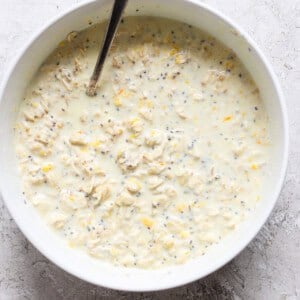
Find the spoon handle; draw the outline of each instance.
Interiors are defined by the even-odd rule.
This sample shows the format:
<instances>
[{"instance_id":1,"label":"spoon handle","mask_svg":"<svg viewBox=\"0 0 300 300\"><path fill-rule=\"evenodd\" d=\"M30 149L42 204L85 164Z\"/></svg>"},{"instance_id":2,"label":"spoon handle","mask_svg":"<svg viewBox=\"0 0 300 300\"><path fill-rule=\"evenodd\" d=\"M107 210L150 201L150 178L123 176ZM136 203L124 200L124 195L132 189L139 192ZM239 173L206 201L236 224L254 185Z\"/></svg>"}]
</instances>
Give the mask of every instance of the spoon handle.
<instances>
[{"instance_id":1,"label":"spoon handle","mask_svg":"<svg viewBox=\"0 0 300 300\"><path fill-rule=\"evenodd\" d=\"M107 28L97 60L97 61L86 92L88 96L94 96L97 82L100 76L106 58L114 38L124 10L128 1L129 0L114 0L114 4L113 7Z\"/></svg>"}]
</instances>

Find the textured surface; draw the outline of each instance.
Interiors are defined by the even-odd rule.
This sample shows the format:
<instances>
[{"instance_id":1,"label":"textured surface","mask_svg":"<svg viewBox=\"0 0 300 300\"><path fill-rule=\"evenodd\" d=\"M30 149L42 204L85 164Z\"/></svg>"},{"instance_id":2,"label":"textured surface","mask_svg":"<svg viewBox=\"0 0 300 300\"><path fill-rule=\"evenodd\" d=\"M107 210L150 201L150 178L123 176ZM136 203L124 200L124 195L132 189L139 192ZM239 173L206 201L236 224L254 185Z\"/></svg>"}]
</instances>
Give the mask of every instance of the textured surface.
<instances>
[{"instance_id":1,"label":"textured surface","mask_svg":"<svg viewBox=\"0 0 300 300\"><path fill-rule=\"evenodd\" d=\"M42 256L25 238L16 226L0 198L0 299L166 299L280 299L285 300L300 299L300 154L299 150L300 144L300 123L299 119L300 111L300 1L296 0L205 0L204 2L224 12L244 28L257 42L272 63L283 87L289 111L291 140L289 168L284 187L279 200L269 220L256 238L242 253L226 266L203 280L188 285L183 287L156 293L128 293L113 291L88 284L65 273ZM75 0L1 0L0 21L0 81L7 66L18 50L36 29L59 12L81 1Z\"/></svg>"}]
</instances>

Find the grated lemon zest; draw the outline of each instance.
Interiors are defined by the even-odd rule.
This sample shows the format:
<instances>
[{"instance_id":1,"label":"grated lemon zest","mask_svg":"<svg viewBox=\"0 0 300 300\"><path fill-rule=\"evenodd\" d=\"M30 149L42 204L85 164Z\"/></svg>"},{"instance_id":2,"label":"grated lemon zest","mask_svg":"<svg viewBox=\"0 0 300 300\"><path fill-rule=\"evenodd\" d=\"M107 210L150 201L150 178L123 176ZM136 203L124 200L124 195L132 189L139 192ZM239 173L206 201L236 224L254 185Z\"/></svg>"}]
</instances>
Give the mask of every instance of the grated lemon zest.
<instances>
[{"instance_id":1,"label":"grated lemon zest","mask_svg":"<svg viewBox=\"0 0 300 300\"><path fill-rule=\"evenodd\" d=\"M42 165L41 170L44 172L48 172L53 169L53 164L47 164L43 166Z\"/></svg>"},{"instance_id":2,"label":"grated lemon zest","mask_svg":"<svg viewBox=\"0 0 300 300\"><path fill-rule=\"evenodd\" d=\"M151 228L153 226L154 222L153 220L147 217L143 217L142 216L141 221L143 224L145 226L149 228Z\"/></svg>"}]
</instances>

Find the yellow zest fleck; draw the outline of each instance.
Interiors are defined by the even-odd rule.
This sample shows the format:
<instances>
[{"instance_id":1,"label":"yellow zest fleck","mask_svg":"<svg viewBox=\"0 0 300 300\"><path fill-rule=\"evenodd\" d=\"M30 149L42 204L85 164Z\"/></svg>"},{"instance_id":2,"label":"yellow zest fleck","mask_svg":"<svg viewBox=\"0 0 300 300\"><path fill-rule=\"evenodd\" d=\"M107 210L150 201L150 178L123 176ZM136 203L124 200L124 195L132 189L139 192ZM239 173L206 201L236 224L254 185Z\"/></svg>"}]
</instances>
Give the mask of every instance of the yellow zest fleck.
<instances>
[{"instance_id":1,"label":"yellow zest fleck","mask_svg":"<svg viewBox=\"0 0 300 300\"><path fill-rule=\"evenodd\" d=\"M150 134L152 136L154 136L156 134L156 130L155 129L151 129Z\"/></svg>"},{"instance_id":2,"label":"yellow zest fleck","mask_svg":"<svg viewBox=\"0 0 300 300\"><path fill-rule=\"evenodd\" d=\"M116 96L121 96L126 98L130 96L131 93L128 91L127 91L123 88L122 88L118 90L116 94Z\"/></svg>"},{"instance_id":3,"label":"yellow zest fleck","mask_svg":"<svg viewBox=\"0 0 300 300\"><path fill-rule=\"evenodd\" d=\"M180 211L178 212L183 213L186 208L186 204L184 203L178 203L176 206L177 211Z\"/></svg>"},{"instance_id":4,"label":"yellow zest fleck","mask_svg":"<svg viewBox=\"0 0 300 300\"><path fill-rule=\"evenodd\" d=\"M256 201L258 202L262 199L261 198L259 195L256 197Z\"/></svg>"},{"instance_id":5,"label":"yellow zest fleck","mask_svg":"<svg viewBox=\"0 0 300 300\"><path fill-rule=\"evenodd\" d=\"M147 217L143 217L142 216L141 221L143 224L145 226L149 228L150 228L152 227L154 223L153 220Z\"/></svg>"},{"instance_id":6,"label":"yellow zest fleck","mask_svg":"<svg viewBox=\"0 0 300 300\"><path fill-rule=\"evenodd\" d=\"M246 112L242 112L242 117L245 117L246 116Z\"/></svg>"},{"instance_id":7,"label":"yellow zest fleck","mask_svg":"<svg viewBox=\"0 0 300 300\"><path fill-rule=\"evenodd\" d=\"M185 80L185 82L188 86L190 83L190 81L189 80Z\"/></svg>"},{"instance_id":8,"label":"yellow zest fleck","mask_svg":"<svg viewBox=\"0 0 300 300\"><path fill-rule=\"evenodd\" d=\"M120 98L118 97L114 97L114 101L113 102L116 107L121 107L122 106L122 102Z\"/></svg>"},{"instance_id":9,"label":"yellow zest fleck","mask_svg":"<svg viewBox=\"0 0 300 300\"><path fill-rule=\"evenodd\" d=\"M118 136L122 134L123 133L123 129L121 128L117 129L115 132L115 136Z\"/></svg>"},{"instance_id":10,"label":"yellow zest fleck","mask_svg":"<svg viewBox=\"0 0 300 300\"><path fill-rule=\"evenodd\" d=\"M162 109L165 110L166 110L167 106L166 105L162 105Z\"/></svg>"},{"instance_id":11,"label":"yellow zest fleck","mask_svg":"<svg viewBox=\"0 0 300 300\"><path fill-rule=\"evenodd\" d=\"M133 133L129 135L129 139L136 139L138 135L134 133Z\"/></svg>"},{"instance_id":12,"label":"yellow zest fleck","mask_svg":"<svg viewBox=\"0 0 300 300\"><path fill-rule=\"evenodd\" d=\"M136 118L131 118L133 119L129 120L129 125L133 126L141 120L137 117L134 117Z\"/></svg>"},{"instance_id":13,"label":"yellow zest fleck","mask_svg":"<svg viewBox=\"0 0 300 300\"><path fill-rule=\"evenodd\" d=\"M105 172L98 166L97 166L93 168L94 173L101 176L105 175Z\"/></svg>"},{"instance_id":14,"label":"yellow zest fleck","mask_svg":"<svg viewBox=\"0 0 300 300\"><path fill-rule=\"evenodd\" d=\"M88 147L84 146L82 146L81 148L80 146L80 151L83 152L87 152L88 151Z\"/></svg>"},{"instance_id":15,"label":"yellow zest fleck","mask_svg":"<svg viewBox=\"0 0 300 300\"><path fill-rule=\"evenodd\" d=\"M48 172L53 169L53 164L49 163L50 164L47 164L43 166L42 166L41 170L44 172Z\"/></svg>"},{"instance_id":16,"label":"yellow zest fleck","mask_svg":"<svg viewBox=\"0 0 300 300\"><path fill-rule=\"evenodd\" d=\"M58 122L57 125L58 128L63 128L64 126L65 125L61 122Z\"/></svg>"},{"instance_id":17,"label":"yellow zest fleck","mask_svg":"<svg viewBox=\"0 0 300 300\"><path fill-rule=\"evenodd\" d=\"M186 59L182 53L178 53L177 55L176 53L175 59L175 63L178 65L182 64L186 62Z\"/></svg>"},{"instance_id":18,"label":"yellow zest fleck","mask_svg":"<svg viewBox=\"0 0 300 300\"><path fill-rule=\"evenodd\" d=\"M124 93L125 90L122 88L118 90L117 95L122 95L120 94Z\"/></svg>"},{"instance_id":19,"label":"yellow zest fleck","mask_svg":"<svg viewBox=\"0 0 300 300\"><path fill-rule=\"evenodd\" d=\"M223 120L223 122L226 122L231 120L232 118L232 116L228 115L230 116L226 116Z\"/></svg>"},{"instance_id":20,"label":"yellow zest fleck","mask_svg":"<svg viewBox=\"0 0 300 300\"><path fill-rule=\"evenodd\" d=\"M58 45L59 47L63 47L65 44L64 40L63 42L62 40Z\"/></svg>"},{"instance_id":21,"label":"yellow zest fleck","mask_svg":"<svg viewBox=\"0 0 300 300\"><path fill-rule=\"evenodd\" d=\"M187 238L189 235L190 234L186 231L181 231L179 234L180 237L183 238Z\"/></svg>"},{"instance_id":22,"label":"yellow zest fleck","mask_svg":"<svg viewBox=\"0 0 300 300\"><path fill-rule=\"evenodd\" d=\"M74 242L73 241L69 241L68 244L68 245L70 248L74 248L75 246Z\"/></svg>"},{"instance_id":23,"label":"yellow zest fleck","mask_svg":"<svg viewBox=\"0 0 300 300\"><path fill-rule=\"evenodd\" d=\"M31 103L32 107L37 108L38 107L38 103L37 102L33 102Z\"/></svg>"},{"instance_id":24,"label":"yellow zest fleck","mask_svg":"<svg viewBox=\"0 0 300 300\"><path fill-rule=\"evenodd\" d=\"M123 155L123 151L118 151L117 154L117 158L119 158Z\"/></svg>"},{"instance_id":25,"label":"yellow zest fleck","mask_svg":"<svg viewBox=\"0 0 300 300\"><path fill-rule=\"evenodd\" d=\"M212 111L216 111L217 109L216 105L215 107L214 105L212 108Z\"/></svg>"},{"instance_id":26,"label":"yellow zest fleck","mask_svg":"<svg viewBox=\"0 0 300 300\"><path fill-rule=\"evenodd\" d=\"M252 164L251 167L252 170L257 170L258 168L257 164Z\"/></svg>"},{"instance_id":27,"label":"yellow zest fleck","mask_svg":"<svg viewBox=\"0 0 300 300\"><path fill-rule=\"evenodd\" d=\"M73 195L69 195L69 200L73 202L75 199L75 198Z\"/></svg>"},{"instance_id":28,"label":"yellow zest fleck","mask_svg":"<svg viewBox=\"0 0 300 300\"><path fill-rule=\"evenodd\" d=\"M39 153L40 156L44 156L44 157L48 155L48 151L42 150L40 150Z\"/></svg>"},{"instance_id":29,"label":"yellow zest fleck","mask_svg":"<svg viewBox=\"0 0 300 300\"><path fill-rule=\"evenodd\" d=\"M94 147L95 148L99 147L99 146L101 143L101 141L97 139L95 140L91 142L90 141L90 146Z\"/></svg>"},{"instance_id":30,"label":"yellow zest fleck","mask_svg":"<svg viewBox=\"0 0 300 300\"><path fill-rule=\"evenodd\" d=\"M173 47L170 52L170 56L173 56L178 53L179 49L179 47L175 45L173 45Z\"/></svg>"},{"instance_id":31,"label":"yellow zest fleck","mask_svg":"<svg viewBox=\"0 0 300 300\"><path fill-rule=\"evenodd\" d=\"M164 247L167 249L170 249L174 246L174 242L172 241L168 241L164 243Z\"/></svg>"},{"instance_id":32,"label":"yellow zest fleck","mask_svg":"<svg viewBox=\"0 0 300 300\"><path fill-rule=\"evenodd\" d=\"M154 105L152 101L148 99L140 99L138 104L139 108L143 107L152 108L154 107Z\"/></svg>"},{"instance_id":33,"label":"yellow zest fleck","mask_svg":"<svg viewBox=\"0 0 300 300\"><path fill-rule=\"evenodd\" d=\"M184 58L182 54L178 53L180 54L176 54L175 58L175 62L176 64L180 64L184 62Z\"/></svg>"}]
</instances>

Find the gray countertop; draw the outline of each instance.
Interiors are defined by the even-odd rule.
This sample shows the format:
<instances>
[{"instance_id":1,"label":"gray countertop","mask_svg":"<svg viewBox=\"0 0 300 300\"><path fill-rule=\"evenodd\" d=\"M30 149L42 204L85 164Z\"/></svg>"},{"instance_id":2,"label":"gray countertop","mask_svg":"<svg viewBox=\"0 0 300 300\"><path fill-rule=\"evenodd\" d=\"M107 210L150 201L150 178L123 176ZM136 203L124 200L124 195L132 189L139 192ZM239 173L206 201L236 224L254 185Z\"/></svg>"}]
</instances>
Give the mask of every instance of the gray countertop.
<instances>
[{"instance_id":1,"label":"gray countertop","mask_svg":"<svg viewBox=\"0 0 300 300\"><path fill-rule=\"evenodd\" d=\"M257 42L271 62L282 84L288 106L290 126L290 155L288 171L283 190L271 217L255 239L241 254L223 268L204 279L180 288L154 293L125 293L94 286L84 282L64 272L40 254L26 239L11 218L0 198L0 299L166 299L288 299L300 299L300 129L300 0L205 0L204 2L219 9L243 27ZM0 82L6 68L19 49L34 31L58 13L83 0L0 0Z\"/></svg>"}]
</instances>

